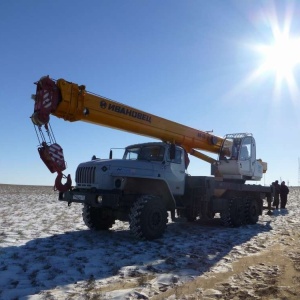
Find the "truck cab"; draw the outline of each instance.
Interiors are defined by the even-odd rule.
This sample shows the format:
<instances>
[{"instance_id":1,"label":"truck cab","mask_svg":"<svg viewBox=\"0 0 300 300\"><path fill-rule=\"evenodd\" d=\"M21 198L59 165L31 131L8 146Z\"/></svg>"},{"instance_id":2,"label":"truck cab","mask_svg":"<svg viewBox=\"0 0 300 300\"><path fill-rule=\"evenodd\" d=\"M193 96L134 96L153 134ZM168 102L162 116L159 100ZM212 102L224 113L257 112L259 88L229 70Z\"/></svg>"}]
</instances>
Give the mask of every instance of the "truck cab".
<instances>
[{"instance_id":1,"label":"truck cab","mask_svg":"<svg viewBox=\"0 0 300 300\"><path fill-rule=\"evenodd\" d=\"M156 238L161 235L167 222L167 211L171 212L172 220L175 215L176 199L185 193L187 154L183 148L165 142L152 142L132 145L125 148L124 154L121 159L98 159L94 157L92 160L79 164L75 174L76 186L70 190L60 194L59 200L70 203L75 202L83 204L83 218L85 223L89 228L104 229L110 228L116 219L130 222L130 227L136 236L142 235L148 239ZM145 210L145 216L138 217L142 210ZM148 219L147 224L142 223L144 219ZM135 234L136 230L143 232Z\"/></svg>"},{"instance_id":2,"label":"truck cab","mask_svg":"<svg viewBox=\"0 0 300 300\"><path fill-rule=\"evenodd\" d=\"M171 145L167 143L148 143L144 144L141 144L129 146L125 149L123 160L131 160L133 164L133 159L137 164L141 161L146 162L155 172L149 175L152 177L156 177L166 181L173 195L181 195L184 193L185 173L186 168L185 161L185 154L184 150L180 147L174 147L174 149L171 149Z\"/></svg>"},{"instance_id":3,"label":"truck cab","mask_svg":"<svg viewBox=\"0 0 300 300\"><path fill-rule=\"evenodd\" d=\"M151 179L164 181L173 195L182 195L184 192L184 186L186 173L185 158L185 151L180 147L176 146L174 155L171 155L170 149L171 145L167 143L159 142L147 143L131 145L125 148L124 154L122 159L96 159L82 163L78 167L76 173L76 187L83 189L111 190L115 189L120 190L125 190L129 177L132 182L135 178Z\"/></svg>"},{"instance_id":4,"label":"truck cab","mask_svg":"<svg viewBox=\"0 0 300 300\"><path fill-rule=\"evenodd\" d=\"M89 161L79 164L75 175L76 186L71 190L61 194L60 200L71 202L84 203L92 207L106 208L117 212L116 219L127 220L129 209L140 195L150 195L158 197L168 211L174 212L176 207L176 198L185 194L185 185L187 161L187 155L183 148L168 143L160 142L152 142L150 143L136 144L126 147L122 159L99 159L95 158Z\"/></svg>"},{"instance_id":5,"label":"truck cab","mask_svg":"<svg viewBox=\"0 0 300 300\"><path fill-rule=\"evenodd\" d=\"M227 134L224 138L224 140L220 151L218 164L217 168L220 176L225 179L242 180L240 181L253 180L260 180L266 170L266 164L260 160L256 159L256 145L255 140L252 134L246 133L238 133L236 134Z\"/></svg>"}]
</instances>

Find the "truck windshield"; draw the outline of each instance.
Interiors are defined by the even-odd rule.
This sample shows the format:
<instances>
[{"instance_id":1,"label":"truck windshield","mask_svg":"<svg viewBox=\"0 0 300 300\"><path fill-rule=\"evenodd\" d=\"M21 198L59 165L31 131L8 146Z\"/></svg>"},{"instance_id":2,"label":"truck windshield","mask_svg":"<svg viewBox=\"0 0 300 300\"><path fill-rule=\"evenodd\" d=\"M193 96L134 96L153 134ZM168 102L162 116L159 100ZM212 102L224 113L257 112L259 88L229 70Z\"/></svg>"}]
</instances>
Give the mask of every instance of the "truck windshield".
<instances>
[{"instance_id":1,"label":"truck windshield","mask_svg":"<svg viewBox=\"0 0 300 300\"><path fill-rule=\"evenodd\" d=\"M138 147L134 147L136 148L128 148L126 149L124 154L123 159L128 160L137 160L138 158L138 154L139 156L140 148Z\"/></svg>"},{"instance_id":2,"label":"truck windshield","mask_svg":"<svg viewBox=\"0 0 300 300\"><path fill-rule=\"evenodd\" d=\"M218 159L222 160L226 159L237 160L238 158L240 146L240 139L230 138L226 138L226 139L223 144L220 154L220 158Z\"/></svg>"},{"instance_id":3,"label":"truck windshield","mask_svg":"<svg viewBox=\"0 0 300 300\"><path fill-rule=\"evenodd\" d=\"M144 146L131 148L127 148L124 154L124 155L123 159L132 160L137 160L158 161L163 161L164 159L165 148L161 146L157 145L146 145Z\"/></svg>"},{"instance_id":4,"label":"truck windshield","mask_svg":"<svg viewBox=\"0 0 300 300\"><path fill-rule=\"evenodd\" d=\"M252 136L247 136L240 134L235 134L237 135L232 135L226 138L226 139L223 144L222 148L220 152L220 160L238 160L243 161L248 160L251 156L251 152Z\"/></svg>"}]
</instances>

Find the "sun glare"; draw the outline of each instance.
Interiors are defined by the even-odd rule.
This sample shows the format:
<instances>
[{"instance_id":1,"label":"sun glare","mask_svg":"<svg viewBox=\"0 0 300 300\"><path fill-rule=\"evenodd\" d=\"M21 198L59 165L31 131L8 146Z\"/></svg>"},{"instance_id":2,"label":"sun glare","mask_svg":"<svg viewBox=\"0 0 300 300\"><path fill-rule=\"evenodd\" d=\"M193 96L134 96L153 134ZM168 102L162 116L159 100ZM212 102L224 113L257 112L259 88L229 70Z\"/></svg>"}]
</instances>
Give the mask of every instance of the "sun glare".
<instances>
[{"instance_id":1,"label":"sun glare","mask_svg":"<svg viewBox=\"0 0 300 300\"><path fill-rule=\"evenodd\" d=\"M300 106L300 84L299 80L300 72L300 35L296 20L297 20L292 1L291 4L286 6L284 11L280 10L280 18L278 15L275 7L268 6L257 13L257 18L253 18L254 24L263 32L257 38L265 38L264 42L257 43L248 41L245 45L247 50L251 50L251 56L249 56L249 64L244 64L249 67L249 73L239 81L235 83L233 87L228 92L224 97L230 101L235 97L251 86L255 87L255 89L264 89L265 93L272 92L272 102L277 103L290 99L295 105Z\"/></svg>"},{"instance_id":2,"label":"sun glare","mask_svg":"<svg viewBox=\"0 0 300 300\"><path fill-rule=\"evenodd\" d=\"M256 51L257 64L255 69L249 74L244 83L245 86L255 82L268 82L268 87L273 87L270 85L271 81L266 79L274 78L273 89L273 101L278 102L289 97L295 105L300 105L300 92L299 83L298 81L300 69L300 34L296 27L291 25L295 23L295 14L293 6L287 6L285 12L285 17L280 19L276 13L275 9L271 10L266 13L261 15L265 22L261 24L268 24L268 29L270 29L270 34L267 42L263 44L252 44L252 50Z\"/></svg>"},{"instance_id":3,"label":"sun glare","mask_svg":"<svg viewBox=\"0 0 300 300\"><path fill-rule=\"evenodd\" d=\"M274 43L270 45L266 45L259 47L261 52L263 56L263 62L261 68L261 72L267 72L271 71L275 72L277 80L289 80L293 75L293 71L296 66L300 63L300 40L291 38L286 34L279 34L276 36L274 36Z\"/></svg>"}]
</instances>

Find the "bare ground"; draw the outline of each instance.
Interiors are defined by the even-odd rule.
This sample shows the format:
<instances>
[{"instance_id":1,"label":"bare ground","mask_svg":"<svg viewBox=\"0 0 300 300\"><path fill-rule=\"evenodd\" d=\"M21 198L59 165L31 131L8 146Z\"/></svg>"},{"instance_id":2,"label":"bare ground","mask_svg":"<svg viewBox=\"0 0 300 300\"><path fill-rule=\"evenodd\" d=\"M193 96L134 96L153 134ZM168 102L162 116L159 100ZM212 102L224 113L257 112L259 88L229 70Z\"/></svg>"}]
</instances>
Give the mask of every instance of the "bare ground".
<instances>
[{"instance_id":1,"label":"bare ground","mask_svg":"<svg viewBox=\"0 0 300 300\"><path fill-rule=\"evenodd\" d=\"M269 248L261 252L249 257L243 257L232 264L232 270L224 273L208 273L199 277L192 282L187 283L152 298L154 300L162 300L170 297L170 299L222 299L226 300L233 299L295 299L300 299L300 238L299 227L291 231L276 237L276 242Z\"/></svg>"}]
</instances>

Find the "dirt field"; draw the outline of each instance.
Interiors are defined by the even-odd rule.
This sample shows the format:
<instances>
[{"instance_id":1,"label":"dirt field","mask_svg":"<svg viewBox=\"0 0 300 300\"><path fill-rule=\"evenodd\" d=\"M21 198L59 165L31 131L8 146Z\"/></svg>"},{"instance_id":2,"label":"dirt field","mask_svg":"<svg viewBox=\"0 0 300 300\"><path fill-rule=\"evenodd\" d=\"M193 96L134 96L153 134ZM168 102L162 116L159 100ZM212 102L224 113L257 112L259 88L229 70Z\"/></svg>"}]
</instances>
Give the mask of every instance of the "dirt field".
<instances>
[{"instance_id":1,"label":"dirt field","mask_svg":"<svg viewBox=\"0 0 300 300\"><path fill-rule=\"evenodd\" d=\"M296 228L277 237L276 241L271 248L249 257L243 257L232 264L232 270L222 273L217 274L213 273L208 273L195 279L194 281L182 285L151 299L172 299L262 299L300 299L300 237L299 228Z\"/></svg>"}]
</instances>

